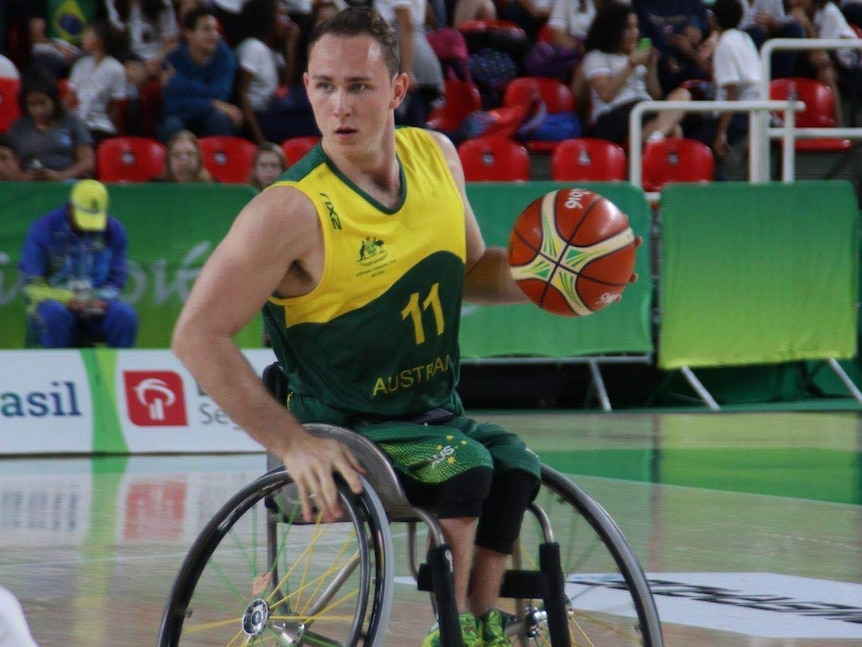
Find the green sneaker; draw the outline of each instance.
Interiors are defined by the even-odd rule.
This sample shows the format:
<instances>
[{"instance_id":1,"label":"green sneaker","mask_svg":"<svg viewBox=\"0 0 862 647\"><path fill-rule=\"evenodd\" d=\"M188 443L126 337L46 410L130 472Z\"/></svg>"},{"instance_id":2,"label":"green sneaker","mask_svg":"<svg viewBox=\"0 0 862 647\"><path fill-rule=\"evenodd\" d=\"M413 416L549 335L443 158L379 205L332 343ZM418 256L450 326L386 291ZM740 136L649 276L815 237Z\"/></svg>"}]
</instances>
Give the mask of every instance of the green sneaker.
<instances>
[{"instance_id":1,"label":"green sneaker","mask_svg":"<svg viewBox=\"0 0 862 647\"><path fill-rule=\"evenodd\" d=\"M511 647L512 643L505 633L505 629L511 617L497 609L492 607L479 621L483 647Z\"/></svg>"},{"instance_id":2,"label":"green sneaker","mask_svg":"<svg viewBox=\"0 0 862 647\"><path fill-rule=\"evenodd\" d=\"M464 612L459 615L459 619L464 647L483 647L483 643L479 633L479 623L475 617L469 612ZM426 636L422 643L422 647L441 647L442 643L438 624L435 624Z\"/></svg>"}]
</instances>

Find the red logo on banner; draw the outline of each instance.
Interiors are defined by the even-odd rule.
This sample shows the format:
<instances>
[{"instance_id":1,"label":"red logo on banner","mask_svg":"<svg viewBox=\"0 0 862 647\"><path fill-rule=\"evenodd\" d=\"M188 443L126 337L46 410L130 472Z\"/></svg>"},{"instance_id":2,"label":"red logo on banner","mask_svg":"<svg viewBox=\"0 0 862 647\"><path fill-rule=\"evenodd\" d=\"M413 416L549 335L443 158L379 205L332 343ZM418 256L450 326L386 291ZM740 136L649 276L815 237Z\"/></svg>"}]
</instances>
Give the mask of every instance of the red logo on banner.
<instances>
[{"instance_id":1,"label":"red logo on banner","mask_svg":"<svg viewBox=\"0 0 862 647\"><path fill-rule=\"evenodd\" d=\"M179 374L172 371L123 371L129 417L132 423L139 426L184 426L188 424L182 379Z\"/></svg>"}]
</instances>

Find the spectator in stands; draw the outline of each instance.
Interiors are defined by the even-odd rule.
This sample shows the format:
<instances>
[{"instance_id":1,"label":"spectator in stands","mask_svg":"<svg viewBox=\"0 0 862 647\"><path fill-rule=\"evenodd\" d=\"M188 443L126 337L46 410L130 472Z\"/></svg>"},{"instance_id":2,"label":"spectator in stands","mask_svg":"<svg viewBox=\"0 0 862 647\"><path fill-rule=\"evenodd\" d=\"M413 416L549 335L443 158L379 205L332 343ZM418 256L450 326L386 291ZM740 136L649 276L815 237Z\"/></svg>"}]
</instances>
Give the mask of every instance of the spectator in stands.
<instances>
[{"instance_id":1,"label":"spectator in stands","mask_svg":"<svg viewBox=\"0 0 862 647\"><path fill-rule=\"evenodd\" d=\"M287 74L286 61L295 58L297 44L299 37L298 27L290 21L285 9L275 0L250 0L243 9L244 23L251 35L242 41L236 51L239 67L238 96L249 138L259 144L268 141L280 142L291 137L319 134L311 109L304 86L300 84L287 87ZM280 44L282 56L270 47L269 43Z\"/></svg>"},{"instance_id":2,"label":"spectator in stands","mask_svg":"<svg viewBox=\"0 0 862 647\"><path fill-rule=\"evenodd\" d=\"M639 47L638 17L631 6L611 2L602 7L597 13L588 33L585 46L587 53L582 65L583 77L590 88L592 135L619 143L627 143L629 114L639 101L662 98L657 69L658 52L652 47ZM653 140L682 134L680 123L684 115L684 111L664 111L656 114L646 114L642 132L645 139ZM673 101L690 100L691 94L683 88L676 88L666 98Z\"/></svg>"},{"instance_id":3,"label":"spectator in stands","mask_svg":"<svg viewBox=\"0 0 862 647\"><path fill-rule=\"evenodd\" d=\"M209 4L213 7L214 14L218 21L225 41L230 48L235 48L245 35L245 27L243 23L242 11L249 0L210 0Z\"/></svg>"},{"instance_id":4,"label":"spectator in stands","mask_svg":"<svg viewBox=\"0 0 862 647\"><path fill-rule=\"evenodd\" d=\"M236 70L236 60L234 54L221 39L216 18L207 8L194 8L186 15L183 27L185 42L172 51L165 60L167 67L163 75L164 118L160 128L159 139L166 143L177 130L189 129L199 136L236 135L242 124L242 111L229 102L232 93Z\"/></svg>"},{"instance_id":5,"label":"spectator in stands","mask_svg":"<svg viewBox=\"0 0 862 647\"><path fill-rule=\"evenodd\" d=\"M4 135L0 135L0 181L17 181L21 179L21 174L20 167L16 153L8 137Z\"/></svg>"},{"instance_id":6,"label":"spectator in stands","mask_svg":"<svg viewBox=\"0 0 862 647\"><path fill-rule=\"evenodd\" d=\"M700 51L700 47L709 30L709 19L703 0L637 0L634 4L640 24L642 35L649 38L659 54L658 65L659 78L663 93L670 92L686 80L707 78L711 72L709 59Z\"/></svg>"},{"instance_id":7,"label":"spectator in stands","mask_svg":"<svg viewBox=\"0 0 862 647\"><path fill-rule=\"evenodd\" d=\"M845 17L850 24L857 27L862 28L862 0L843 0L840 4L840 8Z\"/></svg>"},{"instance_id":8,"label":"spectator in stands","mask_svg":"<svg viewBox=\"0 0 862 647\"><path fill-rule=\"evenodd\" d=\"M31 48L31 62L43 66L54 74L55 78L65 78L68 74L72 64L79 57L85 28L91 21L104 15L104 2L100 0L74 0L74 2L58 2L54 0L32 0L31 13L28 23Z\"/></svg>"},{"instance_id":9,"label":"spectator in stands","mask_svg":"<svg viewBox=\"0 0 862 647\"><path fill-rule=\"evenodd\" d=\"M179 30L174 8L170 0L105 0L111 26L117 31L125 35L128 41L128 50L121 58L124 62L129 80L132 84L139 87L149 80L159 78L161 65L168 53L176 47L179 41Z\"/></svg>"},{"instance_id":10,"label":"spectator in stands","mask_svg":"<svg viewBox=\"0 0 862 647\"><path fill-rule=\"evenodd\" d=\"M843 85L852 92L856 92L857 70L859 58L857 50L847 49L845 50L811 50L799 60L797 67L798 74L815 78L829 85L835 99L836 125L841 125L843 121L841 92L839 88L839 77L843 75ZM791 8L790 13L802 26L808 37L830 39L857 39L857 35L837 6L829 0L789 0Z\"/></svg>"},{"instance_id":11,"label":"spectator in stands","mask_svg":"<svg viewBox=\"0 0 862 647\"><path fill-rule=\"evenodd\" d=\"M191 131L182 130L175 133L167 143L165 172L162 177L152 179L159 181L179 183L194 182L212 182L213 178L204 166L202 153L199 146L197 137Z\"/></svg>"},{"instance_id":12,"label":"spectator in stands","mask_svg":"<svg viewBox=\"0 0 862 647\"><path fill-rule=\"evenodd\" d=\"M807 35L801 25L792 17L786 14L783 0L740 0L743 11L743 16L738 28L749 34L758 50L768 38L803 38ZM771 68L773 78L784 78L792 75L798 52L793 50L777 51L773 54Z\"/></svg>"},{"instance_id":13,"label":"spectator in stands","mask_svg":"<svg viewBox=\"0 0 862 647\"><path fill-rule=\"evenodd\" d=\"M552 6L551 13L547 23L551 33L551 42L554 46L578 50L583 53L587 33L596 13L596 3L592 0L555 0Z\"/></svg>"},{"instance_id":14,"label":"spectator in stands","mask_svg":"<svg viewBox=\"0 0 862 647\"><path fill-rule=\"evenodd\" d=\"M761 65L756 46L749 34L738 29L743 13L742 0L715 0L712 10L714 26L719 35L713 58L713 72L717 100L756 100L760 98ZM707 130L712 131L710 137L705 138L712 148L720 167L728 166L723 163L736 145L744 139L748 129L748 113L723 112L714 120L709 120ZM720 171L718 177L726 177L726 173Z\"/></svg>"},{"instance_id":15,"label":"spectator in stands","mask_svg":"<svg viewBox=\"0 0 862 647\"><path fill-rule=\"evenodd\" d=\"M75 115L66 111L59 97L57 83L51 73L40 67L33 67L24 76L19 97L21 116L12 125L8 134L23 169L22 180L65 180L87 177L93 173L95 166L93 141L85 123Z\"/></svg>"},{"instance_id":16,"label":"spectator in stands","mask_svg":"<svg viewBox=\"0 0 862 647\"><path fill-rule=\"evenodd\" d=\"M512 0L501 5L499 12L500 18L514 23L522 27L530 38L534 40L538 38L538 33L547 22L550 16L554 0Z\"/></svg>"},{"instance_id":17,"label":"spectator in stands","mask_svg":"<svg viewBox=\"0 0 862 647\"><path fill-rule=\"evenodd\" d=\"M82 47L87 55L79 59L73 66L69 81L68 92L64 100L66 107L85 122L95 144L118 133L117 124L121 123L119 103L127 100L127 79L124 67L114 56L113 38L110 25L106 19L98 19L86 27Z\"/></svg>"},{"instance_id":18,"label":"spectator in stands","mask_svg":"<svg viewBox=\"0 0 862 647\"><path fill-rule=\"evenodd\" d=\"M408 95L395 113L399 124L423 127L427 121L433 102L443 94L443 73L440 61L427 40L425 26L427 7L427 0L374 0L373 6L384 19L395 28L398 35L401 70L409 76Z\"/></svg>"},{"instance_id":19,"label":"spectator in stands","mask_svg":"<svg viewBox=\"0 0 862 647\"><path fill-rule=\"evenodd\" d=\"M249 183L258 190L262 190L277 180L280 175L286 170L287 166L284 152L279 145L272 142L264 142L258 146L253 162Z\"/></svg>"},{"instance_id":20,"label":"spectator in stands","mask_svg":"<svg viewBox=\"0 0 862 647\"><path fill-rule=\"evenodd\" d=\"M497 8L493 0L455 0L452 12L452 25L457 28L464 23L473 20L493 20L497 18Z\"/></svg>"},{"instance_id":21,"label":"spectator in stands","mask_svg":"<svg viewBox=\"0 0 862 647\"><path fill-rule=\"evenodd\" d=\"M132 307L119 299L127 278L127 237L122 223L108 215L109 196L105 185L95 180L85 179L73 184L67 203L37 220L30 228L24 242L19 268L24 282L23 290L28 306L28 315L31 319L40 345L46 348L72 348L81 336L105 340L109 347L126 348L134 346L138 324L137 315Z\"/></svg>"}]
</instances>

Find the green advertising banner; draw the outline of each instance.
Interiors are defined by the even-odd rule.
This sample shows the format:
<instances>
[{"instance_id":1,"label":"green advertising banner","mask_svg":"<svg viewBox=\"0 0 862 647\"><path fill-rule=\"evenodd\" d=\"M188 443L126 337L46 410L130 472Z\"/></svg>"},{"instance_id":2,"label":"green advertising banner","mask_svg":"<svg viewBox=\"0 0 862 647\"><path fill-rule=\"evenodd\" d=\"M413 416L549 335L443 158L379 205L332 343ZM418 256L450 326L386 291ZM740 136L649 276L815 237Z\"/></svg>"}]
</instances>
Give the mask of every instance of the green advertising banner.
<instances>
[{"instance_id":1,"label":"green advertising banner","mask_svg":"<svg viewBox=\"0 0 862 647\"><path fill-rule=\"evenodd\" d=\"M842 181L805 181L789 184L750 185L745 183L679 184L667 186L661 197L661 238L659 367L666 369L760 364L832 358L847 359L856 354L858 261L857 256L857 206L852 184Z\"/></svg>"},{"instance_id":2,"label":"green advertising banner","mask_svg":"<svg viewBox=\"0 0 862 647\"><path fill-rule=\"evenodd\" d=\"M255 193L250 187L214 184L129 184L110 186L110 213L124 224L129 238L129 279L122 298L134 305L139 315L140 325L137 347L142 348L164 348L168 346L173 325L202 264L227 231L236 215ZM67 200L70 185L59 183L3 183L0 187L0 348L22 348L25 344L25 314L17 267L24 238L31 223L44 214L60 206ZM262 323L259 318L238 335L237 342L244 347L260 346Z\"/></svg>"},{"instance_id":3,"label":"green advertising banner","mask_svg":"<svg viewBox=\"0 0 862 647\"><path fill-rule=\"evenodd\" d=\"M129 237L130 276L123 298L134 305L141 317L137 348L167 348L174 322L204 261L227 231L236 214L255 193L249 187L224 185L131 184L110 186L110 212L124 223ZM461 338L465 358L520 355L560 358L607 353L651 353L648 315L651 291L647 244L639 250L636 270L642 279L625 289L623 300L589 317L573 318L549 314L532 305L491 307L465 304ZM70 186L63 184L0 184L0 201L3 217L0 227L0 348L22 348L25 343L24 301L18 283L17 265L26 230L35 219L66 201ZM512 224L522 208L542 193L568 185L542 182L522 184L474 184L467 189L488 244L506 246ZM642 192L626 184L586 184L582 187L604 194L629 215L634 230L647 240L649 235L649 210ZM259 318L239 334L237 341L244 348L260 347L262 324Z\"/></svg>"},{"instance_id":4,"label":"green advertising banner","mask_svg":"<svg viewBox=\"0 0 862 647\"><path fill-rule=\"evenodd\" d=\"M465 303L460 335L462 356L466 358L484 358L498 356L538 356L556 358L625 353L641 354L652 353L653 346L650 334L649 313L652 291L650 276L649 245L646 241L639 250L635 268L640 277L638 282L627 287L621 301L587 317L566 317L548 313L531 304L512 306L481 306ZM479 221L487 244L506 246L512 226L521 211L535 199L552 190L569 187L571 183L542 182L516 184L484 183L467 184L468 196ZM650 210L642 191L626 183L578 183L578 187L597 192L613 202L628 215L633 230L648 242L650 226Z\"/></svg>"}]
</instances>

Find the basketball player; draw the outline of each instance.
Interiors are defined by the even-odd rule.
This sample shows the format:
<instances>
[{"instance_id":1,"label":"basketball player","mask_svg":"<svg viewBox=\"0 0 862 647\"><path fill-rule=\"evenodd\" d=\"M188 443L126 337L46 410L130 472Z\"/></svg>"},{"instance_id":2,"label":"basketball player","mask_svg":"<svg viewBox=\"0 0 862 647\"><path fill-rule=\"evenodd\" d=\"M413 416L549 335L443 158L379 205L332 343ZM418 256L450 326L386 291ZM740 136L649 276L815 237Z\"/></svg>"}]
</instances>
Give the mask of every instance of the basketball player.
<instances>
[{"instance_id":1,"label":"basketball player","mask_svg":"<svg viewBox=\"0 0 862 647\"><path fill-rule=\"evenodd\" d=\"M466 417L456 390L459 371L458 333L461 298L486 303L511 303L527 301L510 276L505 249L486 247L466 195L463 173L455 147L443 136L415 128L394 128L394 113L408 92L408 76L399 72L397 37L372 10L350 7L327 21L310 36L308 70L304 77L322 143L241 211L229 233L205 264L173 332L173 350L215 401L257 441L281 458L298 487L305 516L311 518L311 497L326 518L339 514L334 471L358 492L360 465L342 444L310 436L299 423L320 422L349 426L374 441L389 455L412 503L436 509L454 558L455 593L466 646L511 645L503 633L504 618L494 607L502 574L525 510L539 486L539 460L516 435ZM285 409L267 393L231 338L263 307L267 329L291 389ZM439 645L439 631L432 629L422 645Z\"/></svg>"}]
</instances>

